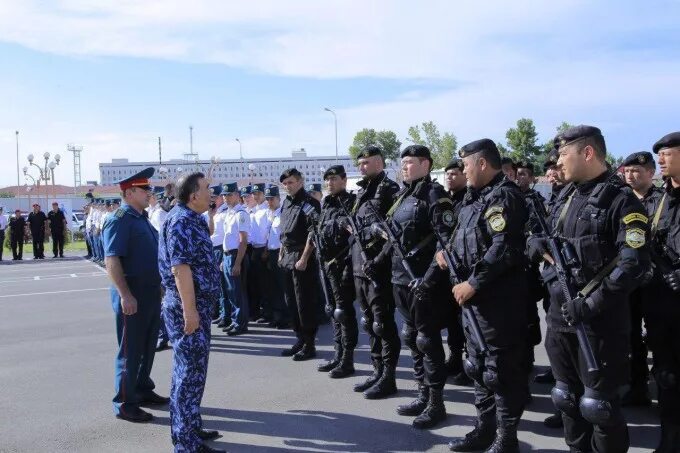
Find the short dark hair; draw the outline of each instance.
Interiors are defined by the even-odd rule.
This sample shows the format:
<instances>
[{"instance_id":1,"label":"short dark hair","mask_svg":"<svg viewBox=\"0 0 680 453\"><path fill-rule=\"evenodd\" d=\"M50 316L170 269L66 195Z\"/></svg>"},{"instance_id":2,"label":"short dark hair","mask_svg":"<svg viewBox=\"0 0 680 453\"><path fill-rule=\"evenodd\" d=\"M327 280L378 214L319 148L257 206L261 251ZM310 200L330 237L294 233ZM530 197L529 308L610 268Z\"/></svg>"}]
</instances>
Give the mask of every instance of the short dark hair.
<instances>
[{"instance_id":1,"label":"short dark hair","mask_svg":"<svg viewBox=\"0 0 680 453\"><path fill-rule=\"evenodd\" d=\"M496 170L500 170L502 168L501 159L500 155L496 149L486 149L486 148L478 152L480 158L484 158L492 169ZM516 170L514 166L512 167Z\"/></svg>"},{"instance_id":2,"label":"short dark hair","mask_svg":"<svg viewBox=\"0 0 680 453\"><path fill-rule=\"evenodd\" d=\"M177 191L177 196L180 203L187 204L191 195L196 192L200 189L199 182L200 179L205 178L205 175L201 172L194 172L187 175L181 176L177 181L176 189Z\"/></svg>"},{"instance_id":3,"label":"short dark hair","mask_svg":"<svg viewBox=\"0 0 680 453\"><path fill-rule=\"evenodd\" d=\"M599 135L600 136L588 136L583 139L582 149L589 145L594 149L597 156L601 161L606 161L606 146L605 141L603 136Z\"/></svg>"}]
</instances>

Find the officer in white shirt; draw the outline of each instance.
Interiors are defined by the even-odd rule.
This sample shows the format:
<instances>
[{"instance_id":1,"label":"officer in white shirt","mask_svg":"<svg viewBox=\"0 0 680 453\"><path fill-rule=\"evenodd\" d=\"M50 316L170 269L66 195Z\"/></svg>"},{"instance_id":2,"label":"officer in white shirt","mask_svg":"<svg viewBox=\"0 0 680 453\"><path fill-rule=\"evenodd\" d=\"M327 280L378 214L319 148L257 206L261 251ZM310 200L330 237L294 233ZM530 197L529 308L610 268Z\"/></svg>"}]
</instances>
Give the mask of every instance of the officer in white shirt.
<instances>
[{"instance_id":1,"label":"officer in white shirt","mask_svg":"<svg viewBox=\"0 0 680 453\"><path fill-rule=\"evenodd\" d=\"M103 263L103 252L101 234L101 230L99 227L102 214L101 209L103 201L102 199L95 199L91 207L91 213L92 217L91 222L91 234L93 241L94 262L98 264Z\"/></svg>"},{"instance_id":2,"label":"officer in white shirt","mask_svg":"<svg viewBox=\"0 0 680 453\"><path fill-rule=\"evenodd\" d=\"M247 266L246 252L250 227L250 217L244 206L240 202L240 194L236 183L223 184L222 193L228 209L225 211L224 228L223 255L222 268L226 283L226 298L231 306L231 323L223 329L230 336L242 334L248 332L249 308L242 272Z\"/></svg>"},{"instance_id":3,"label":"officer in white shirt","mask_svg":"<svg viewBox=\"0 0 680 453\"><path fill-rule=\"evenodd\" d=\"M209 210L203 215L208 225L211 236L212 248L213 255L216 265L221 266L223 259L224 223L228 206L225 202L222 196L222 185L211 186L212 195ZM213 313L213 324L217 324L217 327L223 328L230 324L230 318L231 310L228 301L225 304L226 284L223 273L220 273L221 279L221 291L218 306Z\"/></svg>"},{"instance_id":4,"label":"officer in white shirt","mask_svg":"<svg viewBox=\"0 0 680 453\"><path fill-rule=\"evenodd\" d=\"M157 186L153 188L153 193L149 200L149 206L145 209L147 212L148 218L154 229L159 232L167 216L167 212L164 210L159 201L163 195L164 189L161 187Z\"/></svg>"},{"instance_id":5,"label":"officer in white shirt","mask_svg":"<svg viewBox=\"0 0 680 453\"><path fill-rule=\"evenodd\" d=\"M268 205L265 199L265 183L256 183L251 186L250 202L252 206L251 211L251 229L250 236L251 250L249 258L248 281L250 308L253 315L259 313L260 315L256 322L260 324L268 324L273 320L270 305L267 300L266 288L267 282L265 273L266 267L267 234L270 226L268 218Z\"/></svg>"},{"instance_id":6,"label":"officer in white shirt","mask_svg":"<svg viewBox=\"0 0 680 453\"><path fill-rule=\"evenodd\" d=\"M271 315L272 321L267 325L281 329L285 329L290 328L290 315L284 299L284 287L283 274L278 264L278 260L281 246L280 238L281 230L281 213L279 189L277 186L271 186L265 189L264 195L268 206L266 210L267 220L269 227L266 237L266 244L267 242L265 277L266 275L265 295L267 302L268 309L271 310Z\"/></svg>"},{"instance_id":7,"label":"officer in white shirt","mask_svg":"<svg viewBox=\"0 0 680 453\"><path fill-rule=\"evenodd\" d=\"M6 231L8 221L7 220L4 213L4 209L1 205L0 208L0 261L4 260L3 259L3 255L5 235L5 229Z\"/></svg>"}]
</instances>

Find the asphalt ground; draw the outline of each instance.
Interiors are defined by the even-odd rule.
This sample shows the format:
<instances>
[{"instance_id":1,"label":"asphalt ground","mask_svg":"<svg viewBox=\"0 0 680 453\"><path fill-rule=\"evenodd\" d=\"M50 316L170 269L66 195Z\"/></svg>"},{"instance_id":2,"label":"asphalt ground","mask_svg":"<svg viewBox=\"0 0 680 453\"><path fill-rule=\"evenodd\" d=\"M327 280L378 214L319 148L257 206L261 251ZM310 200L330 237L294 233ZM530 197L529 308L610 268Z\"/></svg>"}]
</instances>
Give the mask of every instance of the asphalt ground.
<instances>
[{"instance_id":1,"label":"asphalt ground","mask_svg":"<svg viewBox=\"0 0 680 453\"><path fill-rule=\"evenodd\" d=\"M170 452L171 448L168 407L152 410L155 420L148 424L133 424L114 418L110 402L113 395L113 362L116 350L114 319L108 292L109 282L102 268L78 257L70 259L0 263L0 452ZM232 452L391 452L414 451L444 452L449 438L467 433L475 421L472 388L446 385L445 394L448 418L439 428L423 432L410 427L411 418L397 416L395 407L412 399L416 393L409 352L404 347L397 372L399 394L386 400L368 401L352 390L352 385L370 374L367 337L362 333L356 355L357 375L336 381L315 370L318 364L332 355L329 325L324 325L318 335L319 359L300 363L279 356L282 349L293 343L293 332L251 326L249 334L231 338L214 328L207 385L202 407L205 428L219 430L223 436L212 444ZM524 413L519 432L522 451L567 452L560 430L545 429L541 421L552 412L548 385L532 385L533 400ZM626 410L633 451L651 451L657 442L658 426L655 407ZM159 394L168 395L171 375L172 350L157 353L152 374ZM544 371L548 361L542 346L536 347L536 372Z\"/></svg>"}]
</instances>

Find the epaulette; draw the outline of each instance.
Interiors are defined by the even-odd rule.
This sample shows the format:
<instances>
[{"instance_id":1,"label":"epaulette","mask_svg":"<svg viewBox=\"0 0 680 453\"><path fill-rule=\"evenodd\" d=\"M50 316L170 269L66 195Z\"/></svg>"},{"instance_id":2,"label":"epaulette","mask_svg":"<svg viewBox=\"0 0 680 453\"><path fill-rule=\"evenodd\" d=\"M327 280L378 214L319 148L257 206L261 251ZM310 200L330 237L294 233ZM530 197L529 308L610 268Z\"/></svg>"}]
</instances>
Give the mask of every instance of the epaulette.
<instances>
[{"instance_id":1,"label":"epaulette","mask_svg":"<svg viewBox=\"0 0 680 453\"><path fill-rule=\"evenodd\" d=\"M114 216L118 218L122 218L125 215L126 211L126 210L122 208L119 208L115 211Z\"/></svg>"}]
</instances>

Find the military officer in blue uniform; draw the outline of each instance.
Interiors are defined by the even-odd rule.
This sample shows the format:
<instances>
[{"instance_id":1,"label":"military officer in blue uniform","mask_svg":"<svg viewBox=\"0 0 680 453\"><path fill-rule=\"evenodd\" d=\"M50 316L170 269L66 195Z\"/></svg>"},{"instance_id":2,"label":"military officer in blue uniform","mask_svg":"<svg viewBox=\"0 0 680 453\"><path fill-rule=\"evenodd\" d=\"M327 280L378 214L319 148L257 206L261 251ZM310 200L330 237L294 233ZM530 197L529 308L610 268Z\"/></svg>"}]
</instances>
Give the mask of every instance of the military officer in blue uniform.
<instances>
[{"instance_id":1,"label":"military officer in blue uniform","mask_svg":"<svg viewBox=\"0 0 680 453\"><path fill-rule=\"evenodd\" d=\"M160 231L158 259L160 273L165 291L162 310L168 333L173 345L174 355L170 405L171 433L176 452L219 452L202 442L219 437L219 432L203 430L200 408L206 380L210 343L211 313L221 294L219 270L213 251L208 224L202 215L209 208L212 191L203 173L197 172L181 177L177 183L177 203L169 213Z\"/></svg>"},{"instance_id":2,"label":"military officer in blue uniform","mask_svg":"<svg viewBox=\"0 0 680 453\"><path fill-rule=\"evenodd\" d=\"M150 376L153 363L160 318L160 277L158 271L158 235L143 213L150 196L149 178L153 175L154 169L150 167L118 183L125 203L106 220L102 234L106 258L107 272L113 284L110 291L112 306L115 313L117 336L119 346L115 366L115 395L113 399L114 413L119 418L133 422L147 422L153 418L151 414L142 410L140 405L155 405L168 403L169 399L158 395L153 391L155 386Z\"/></svg>"}]
</instances>

